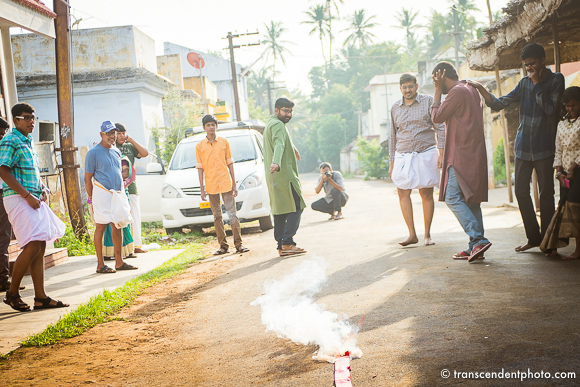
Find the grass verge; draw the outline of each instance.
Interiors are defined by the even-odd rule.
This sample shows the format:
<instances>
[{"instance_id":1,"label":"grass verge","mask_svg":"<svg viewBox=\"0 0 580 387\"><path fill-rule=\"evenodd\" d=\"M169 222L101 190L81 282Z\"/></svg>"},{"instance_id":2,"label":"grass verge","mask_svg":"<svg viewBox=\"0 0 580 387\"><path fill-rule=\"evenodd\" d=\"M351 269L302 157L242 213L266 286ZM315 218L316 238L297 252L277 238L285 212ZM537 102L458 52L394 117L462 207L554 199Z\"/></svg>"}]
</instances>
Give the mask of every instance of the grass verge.
<instances>
[{"instance_id":1,"label":"grass verge","mask_svg":"<svg viewBox=\"0 0 580 387\"><path fill-rule=\"evenodd\" d=\"M193 263L199 260L202 256L202 244L195 244L190 246L183 252L162 265L127 282L122 286L112 291L105 290L99 294L69 313L63 316L55 323L50 325L42 332L28 337L20 343L24 347L41 346L53 344L63 338L75 337L98 324L111 320L110 316L118 312L124 307L128 305L147 288L182 273Z\"/></svg>"}]
</instances>

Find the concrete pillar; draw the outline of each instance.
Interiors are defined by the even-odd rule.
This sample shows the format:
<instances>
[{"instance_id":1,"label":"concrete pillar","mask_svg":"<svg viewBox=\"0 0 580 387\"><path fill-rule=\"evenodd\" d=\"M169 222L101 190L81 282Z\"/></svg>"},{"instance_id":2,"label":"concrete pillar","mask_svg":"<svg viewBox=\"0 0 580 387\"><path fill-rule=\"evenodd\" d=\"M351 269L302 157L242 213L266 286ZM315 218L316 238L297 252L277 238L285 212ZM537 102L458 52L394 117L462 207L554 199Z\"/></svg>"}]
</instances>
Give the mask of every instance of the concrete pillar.
<instances>
[{"instance_id":1,"label":"concrete pillar","mask_svg":"<svg viewBox=\"0 0 580 387\"><path fill-rule=\"evenodd\" d=\"M7 117L9 122L12 123L12 118L10 110L11 107L18 102L16 83L10 35L9 31L9 27L0 27L0 33L1 37L0 42L0 66L2 69L2 87L5 93L4 98L7 111Z\"/></svg>"}]
</instances>

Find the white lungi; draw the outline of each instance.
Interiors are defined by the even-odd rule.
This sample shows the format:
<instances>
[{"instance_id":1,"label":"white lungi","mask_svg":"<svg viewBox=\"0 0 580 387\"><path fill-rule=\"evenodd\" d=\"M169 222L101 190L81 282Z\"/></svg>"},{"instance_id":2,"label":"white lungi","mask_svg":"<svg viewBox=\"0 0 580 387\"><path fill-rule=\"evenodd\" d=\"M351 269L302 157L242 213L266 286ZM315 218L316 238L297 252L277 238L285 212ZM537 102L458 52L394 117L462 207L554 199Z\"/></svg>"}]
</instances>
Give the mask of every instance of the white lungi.
<instances>
[{"instance_id":1,"label":"white lungi","mask_svg":"<svg viewBox=\"0 0 580 387\"><path fill-rule=\"evenodd\" d=\"M111 223L118 229L122 229L132 222L131 212L129 202L126 193L123 191L107 190L102 184L95 180L92 181L94 186L92 200L95 224L107 224Z\"/></svg>"},{"instance_id":2,"label":"white lungi","mask_svg":"<svg viewBox=\"0 0 580 387\"><path fill-rule=\"evenodd\" d=\"M18 243L21 248L25 247L30 241L44 241L51 242L63 236L66 230L66 226L54 213L46 203L41 201L40 209L33 209L21 195L11 195L3 198L4 205Z\"/></svg>"},{"instance_id":3,"label":"white lungi","mask_svg":"<svg viewBox=\"0 0 580 387\"><path fill-rule=\"evenodd\" d=\"M132 235L134 242L134 248L141 248L142 244L141 233L141 222L140 207L140 203L139 196L135 194L129 194L129 198L131 211L131 215L133 219L132 228Z\"/></svg>"},{"instance_id":4,"label":"white lungi","mask_svg":"<svg viewBox=\"0 0 580 387\"><path fill-rule=\"evenodd\" d=\"M440 171L437 166L438 152L436 148L432 147L420 153L416 152L408 153L403 154L396 152L391 178L393 182L398 188L406 190L411 189L418 189L435 187L439 187L440 177Z\"/></svg>"}]
</instances>

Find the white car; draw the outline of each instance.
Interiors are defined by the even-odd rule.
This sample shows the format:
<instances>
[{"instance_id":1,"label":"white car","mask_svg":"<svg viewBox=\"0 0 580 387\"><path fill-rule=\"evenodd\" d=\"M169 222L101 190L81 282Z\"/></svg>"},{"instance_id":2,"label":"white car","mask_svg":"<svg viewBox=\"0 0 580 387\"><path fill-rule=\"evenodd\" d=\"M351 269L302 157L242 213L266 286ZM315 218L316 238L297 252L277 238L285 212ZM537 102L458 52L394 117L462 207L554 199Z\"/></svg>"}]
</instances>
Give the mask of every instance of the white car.
<instances>
[{"instance_id":1,"label":"white car","mask_svg":"<svg viewBox=\"0 0 580 387\"><path fill-rule=\"evenodd\" d=\"M204 203L201 199L200 183L196 167L196 145L207 135L203 132L184 139L177 146L172 157L161 192L161 213L163 217L163 224L168 234L181 231L182 227L191 227L196 228L213 225L214 221L208 200ZM261 231L271 229L273 225L269 202L268 190L264 176L263 139L261 134L257 130L249 129L218 130L217 136L225 138L229 141L234 161L234 169L238 191L238 195L235 199L238 219L242 222L259 220ZM222 204L224 222L229 219Z\"/></svg>"}]
</instances>

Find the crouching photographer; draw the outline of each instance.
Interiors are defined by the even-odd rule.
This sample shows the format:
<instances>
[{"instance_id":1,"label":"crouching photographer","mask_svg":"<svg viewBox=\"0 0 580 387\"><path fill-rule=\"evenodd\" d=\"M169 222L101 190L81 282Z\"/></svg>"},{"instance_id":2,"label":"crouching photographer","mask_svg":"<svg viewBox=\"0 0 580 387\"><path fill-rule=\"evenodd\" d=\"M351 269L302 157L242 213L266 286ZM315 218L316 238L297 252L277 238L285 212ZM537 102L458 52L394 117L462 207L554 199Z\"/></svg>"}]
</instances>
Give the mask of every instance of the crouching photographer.
<instances>
[{"instance_id":1,"label":"crouching photographer","mask_svg":"<svg viewBox=\"0 0 580 387\"><path fill-rule=\"evenodd\" d=\"M322 162L319 167L321 174L319 178L318 184L315 190L318 195L323 187L326 194L326 196L314 202L311 207L313 210L329 214L332 216L328 220L338 220L343 219L341 208L344 207L348 200L348 196L345 191L344 180L342 174L338 171L333 171L330 163L326 162Z\"/></svg>"}]
</instances>

